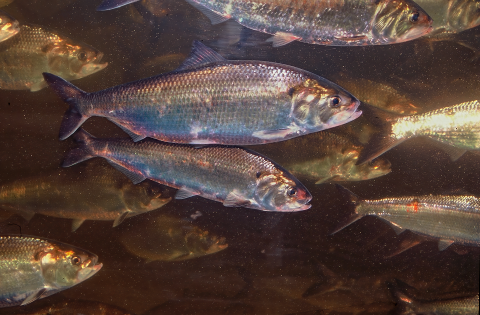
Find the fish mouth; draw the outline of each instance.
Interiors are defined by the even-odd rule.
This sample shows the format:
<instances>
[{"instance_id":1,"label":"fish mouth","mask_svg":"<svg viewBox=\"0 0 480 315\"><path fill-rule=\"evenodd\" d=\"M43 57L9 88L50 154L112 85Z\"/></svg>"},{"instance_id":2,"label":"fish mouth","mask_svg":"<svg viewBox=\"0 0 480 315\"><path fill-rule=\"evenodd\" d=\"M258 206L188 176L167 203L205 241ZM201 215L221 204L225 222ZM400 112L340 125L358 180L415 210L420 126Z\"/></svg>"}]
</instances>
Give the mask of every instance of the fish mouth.
<instances>
[{"instance_id":1,"label":"fish mouth","mask_svg":"<svg viewBox=\"0 0 480 315\"><path fill-rule=\"evenodd\" d=\"M84 281L90 278L94 275L103 267L103 263L96 263L98 262L98 258L97 256L93 256L90 260L84 262L84 263L81 270L79 271L78 278L80 281Z\"/></svg>"},{"instance_id":2,"label":"fish mouth","mask_svg":"<svg viewBox=\"0 0 480 315\"><path fill-rule=\"evenodd\" d=\"M0 40L3 41L8 39L12 37L17 34L20 30L19 23L18 21L13 21L15 22L7 23L2 27L1 26L0 31L5 35L1 36Z\"/></svg>"}]
</instances>

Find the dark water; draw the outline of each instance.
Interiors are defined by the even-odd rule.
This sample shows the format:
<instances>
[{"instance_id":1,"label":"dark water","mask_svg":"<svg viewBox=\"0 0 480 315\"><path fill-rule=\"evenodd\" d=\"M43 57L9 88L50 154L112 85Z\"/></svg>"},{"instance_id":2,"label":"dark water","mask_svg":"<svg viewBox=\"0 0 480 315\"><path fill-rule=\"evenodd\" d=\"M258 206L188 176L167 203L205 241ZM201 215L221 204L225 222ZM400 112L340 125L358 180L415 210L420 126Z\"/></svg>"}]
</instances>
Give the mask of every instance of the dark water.
<instances>
[{"instance_id":1,"label":"dark water","mask_svg":"<svg viewBox=\"0 0 480 315\"><path fill-rule=\"evenodd\" d=\"M87 281L37 303L43 305L68 299L97 301L120 307L134 314L393 314L397 306L387 284L397 279L414 288L415 297L434 300L453 295L466 296L479 294L479 248L454 245L439 253L436 240L426 241L392 258L386 258L411 232L397 235L387 224L373 217L367 217L335 235L328 235L350 212L333 184L317 185L313 182L303 181L313 195L312 208L304 212L277 214L241 208L226 208L219 203L196 197L171 202L159 210L129 219L114 229L111 221L88 221L75 232L70 232L71 221L37 215L28 223L17 215L1 223L4 231L46 237L85 248L97 254L104 266L99 273ZM431 42L420 40L389 46L348 48L317 46L295 42L280 48L273 48L263 41L269 36L243 29L231 22L211 26L207 18L184 1L160 0L140 3L109 12L95 12L98 0L17 0L4 9L22 22L48 26L105 52L103 60L109 62L108 68L73 83L85 91L93 91L172 70L188 55L193 40L200 40L229 59L260 59L292 65L332 79L341 72L353 78L363 78L391 85L411 98L424 111L480 98L480 60L474 51L454 41ZM75 144L70 140L58 141L58 130L66 106L49 88L33 93L26 91L0 91L0 184L57 170L66 152ZM408 141L384 154L392 162L392 172L386 176L364 182L344 183L347 187L363 198L444 193L458 188L480 196L480 157L469 152L455 163L442 151L422 139ZM230 247L218 253L190 260L146 262L127 251L119 242L119 237L127 231L145 232L144 226L161 213L186 218L198 211L203 214L194 222L203 229L226 238ZM98 137L127 135L105 119L93 118L84 123L84 128ZM480 28L460 33L456 38L480 50ZM349 125L336 128L335 132L360 134L368 122L362 117ZM0 314L9 314L16 309L3 309ZM287 157L293 162L302 152ZM254 150L261 152L268 146L256 146ZM148 10L148 3L157 9ZM277 157L285 153L278 149Z\"/></svg>"}]
</instances>

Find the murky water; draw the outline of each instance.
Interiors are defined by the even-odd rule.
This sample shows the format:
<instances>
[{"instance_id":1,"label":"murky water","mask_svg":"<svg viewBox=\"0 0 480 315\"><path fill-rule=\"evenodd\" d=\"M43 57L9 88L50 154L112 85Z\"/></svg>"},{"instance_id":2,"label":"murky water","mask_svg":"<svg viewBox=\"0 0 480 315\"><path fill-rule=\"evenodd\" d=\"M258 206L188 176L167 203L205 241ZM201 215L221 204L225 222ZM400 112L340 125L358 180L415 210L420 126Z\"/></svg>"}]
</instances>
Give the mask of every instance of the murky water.
<instances>
[{"instance_id":1,"label":"murky water","mask_svg":"<svg viewBox=\"0 0 480 315\"><path fill-rule=\"evenodd\" d=\"M408 285L412 297L427 300L476 295L479 290L479 248L454 244L444 251L438 251L437 241L428 240L396 256L388 257L402 243L415 236L410 231L398 235L384 222L373 217L367 217L334 235L329 234L351 211L333 184L315 185L315 181L299 178L314 196L308 211L279 214L243 208L226 208L222 204L197 197L172 201L160 209L131 218L114 228L111 221L85 221L76 232L71 232L71 220L35 215L29 222L16 214L3 221L0 232L40 236L78 246L96 253L104 266L94 277L74 287L31 304L30 309L68 300L90 300L116 306L132 314L392 314L398 307L390 289L397 280ZM390 85L413 101L421 112L480 98L480 31L478 27L456 35L455 40L441 41L416 40L396 45L369 47L334 47L311 45L295 42L276 49L264 41L270 36L242 28L232 21L213 26L207 18L185 1L161 0L144 1L107 12L96 12L97 0L17 0L3 9L23 23L43 25L90 45L105 53L103 60L109 62L108 68L72 83L85 91L95 91L175 69L189 53L193 40L199 40L228 59L267 60L296 66L334 81L339 78L360 78ZM58 172L65 153L75 146L72 140L58 141L58 131L66 106L49 88L37 92L0 90L0 185L28 177L49 176ZM412 139L382 155L392 163L392 173L375 179L341 184L363 198L369 199L407 195L444 194L458 189L480 196L480 156L469 152L455 162L430 142L423 139ZM128 236L152 245L179 246L159 238L152 223L166 215L196 226L212 235L225 238L228 248L213 254L187 260L153 261L148 263L123 245ZM288 150L280 143L251 148L276 160L292 162L317 149L315 143L296 150ZM91 118L82 126L96 137L126 137L125 133L105 119ZM365 143L368 120L361 117L350 124L332 129L334 133L353 136ZM1 309L0 314L23 313L24 308ZM63 170L74 177L83 167L79 165ZM105 169L111 167L100 158L90 162ZM174 196L174 189L162 189L163 197ZM78 194L89 195L79 188Z\"/></svg>"}]
</instances>

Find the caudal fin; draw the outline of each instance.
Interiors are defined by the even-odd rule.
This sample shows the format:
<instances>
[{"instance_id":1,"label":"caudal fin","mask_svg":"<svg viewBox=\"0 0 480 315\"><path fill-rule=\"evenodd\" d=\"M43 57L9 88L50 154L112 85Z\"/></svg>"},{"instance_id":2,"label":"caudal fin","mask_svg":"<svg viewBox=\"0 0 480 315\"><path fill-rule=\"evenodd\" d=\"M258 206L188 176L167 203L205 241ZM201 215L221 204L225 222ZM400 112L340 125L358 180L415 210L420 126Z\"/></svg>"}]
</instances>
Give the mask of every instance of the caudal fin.
<instances>
[{"instance_id":1,"label":"caudal fin","mask_svg":"<svg viewBox=\"0 0 480 315\"><path fill-rule=\"evenodd\" d=\"M408 139L409 138L399 138L395 137L392 131L392 126L401 116L390 113L368 105L361 108L367 120L377 127L380 131L372 136L360 154L356 164L360 165L365 163L371 161L387 151Z\"/></svg>"},{"instance_id":2,"label":"caudal fin","mask_svg":"<svg viewBox=\"0 0 480 315\"><path fill-rule=\"evenodd\" d=\"M126 5L132 3L139 1L141 0L105 0L97 7L97 11L105 11L115 9Z\"/></svg>"},{"instance_id":3,"label":"caudal fin","mask_svg":"<svg viewBox=\"0 0 480 315\"><path fill-rule=\"evenodd\" d=\"M74 139L79 145L78 147L73 149L68 152L62 164L63 167L68 167L79 163L92 158L96 156L90 148L92 140L96 138L94 137L82 129L80 129L73 135Z\"/></svg>"},{"instance_id":4,"label":"caudal fin","mask_svg":"<svg viewBox=\"0 0 480 315\"><path fill-rule=\"evenodd\" d=\"M61 124L59 136L60 140L64 140L74 133L83 123L88 117L88 116L82 114L78 107L78 102L86 93L67 81L55 75L48 73L43 73L43 76L48 85L52 88L63 101L69 104L69 108L64 115L64 117Z\"/></svg>"}]
</instances>

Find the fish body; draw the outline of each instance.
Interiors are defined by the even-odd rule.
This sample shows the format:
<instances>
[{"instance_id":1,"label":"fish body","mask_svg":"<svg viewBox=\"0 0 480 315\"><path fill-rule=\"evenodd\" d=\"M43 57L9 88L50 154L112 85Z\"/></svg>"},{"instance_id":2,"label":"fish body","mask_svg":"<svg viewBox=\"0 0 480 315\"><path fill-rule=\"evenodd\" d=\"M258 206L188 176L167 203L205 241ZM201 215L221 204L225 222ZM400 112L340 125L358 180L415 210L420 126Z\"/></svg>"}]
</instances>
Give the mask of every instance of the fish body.
<instances>
[{"instance_id":1,"label":"fish body","mask_svg":"<svg viewBox=\"0 0 480 315\"><path fill-rule=\"evenodd\" d=\"M150 219L142 225L141 232L137 229L130 229L121 233L120 241L125 246L127 250L136 255L145 259L149 262L157 260L162 261L178 261L191 259L215 253L227 248L228 246L224 237L219 237L197 226L190 221L163 214L151 219Z\"/></svg>"},{"instance_id":2,"label":"fish body","mask_svg":"<svg viewBox=\"0 0 480 315\"><path fill-rule=\"evenodd\" d=\"M280 141L344 124L360 116L361 112L357 111L360 102L349 93L333 83L316 75L294 67L269 62L255 61L228 61L199 42L194 42L194 47L191 55L180 68L172 72L110 88L99 92L85 93L72 85L50 74L43 74L46 80L54 91L65 101L70 104L70 108L66 113L60 129L60 139L68 138L89 116L99 116L106 117L124 130L136 141L149 137L168 142L198 144L253 145Z\"/></svg>"},{"instance_id":3,"label":"fish body","mask_svg":"<svg viewBox=\"0 0 480 315\"><path fill-rule=\"evenodd\" d=\"M403 293L397 292L396 297L399 302L399 308L401 308L399 314L406 315L415 314L438 315L477 315L479 312L479 295L472 297L457 298L434 301L419 301L415 300Z\"/></svg>"},{"instance_id":4,"label":"fish body","mask_svg":"<svg viewBox=\"0 0 480 315\"><path fill-rule=\"evenodd\" d=\"M69 166L96 156L102 157L137 184L147 178L180 190L176 196L177 200L197 195L209 199L221 202L226 206L241 206L260 210L275 211L290 211L305 210L311 207L308 203L312 197L306 188L291 174L270 160L252 151L237 147L215 146L210 146L198 148L186 145L170 144L148 139L138 143L134 143L129 139L98 139L91 136L83 130L79 130L75 135L76 140L80 143L80 147L72 150L64 160L64 166Z\"/></svg>"},{"instance_id":5,"label":"fish body","mask_svg":"<svg viewBox=\"0 0 480 315\"><path fill-rule=\"evenodd\" d=\"M14 36L18 33L20 29L19 22L14 18L5 12L0 10L0 42L6 41L8 39Z\"/></svg>"},{"instance_id":6,"label":"fish body","mask_svg":"<svg viewBox=\"0 0 480 315\"><path fill-rule=\"evenodd\" d=\"M376 118L373 122L379 125L382 130L377 134L373 136L359 158L359 164L372 160L397 145L410 138L420 136L425 136L438 142L447 148L453 160L457 159L468 150L476 150L480 149L480 127L478 123L480 119L480 104L478 100L474 100L456 105L443 108L416 115L400 117L376 110L374 112Z\"/></svg>"},{"instance_id":7,"label":"fish body","mask_svg":"<svg viewBox=\"0 0 480 315\"><path fill-rule=\"evenodd\" d=\"M97 264L98 257L90 252L62 243L36 237L12 235L8 236L0 236L0 307L7 307L28 304L38 299L43 298L73 286L88 279L101 269L102 264Z\"/></svg>"},{"instance_id":8,"label":"fish body","mask_svg":"<svg viewBox=\"0 0 480 315\"><path fill-rule=\"evenodd\" d=\"M71 301L52 303L48 303L48 306L38 306L36 304L20 307L22 308L9 309L9 315L88 315L133 315L129 312L127 312L114 306L94 301L80 300L74 300L76 301Z\"/></svg>"},{"instance_id":9,"label":"fish body","mask_svg":"<svg viewBox=\"0 0 480 315\"><path fill-rule=\"evenodd\" d=\"M303 1L299 0L288 1L282 0L243 0L239 1L225 0L186 0L191 4L205 14L215 24L231 19L250 29L274 35L271 39L274 46L281 46L296 40L307 43L314 44L344 46L373 45L391 44L411 40L424 35L431 31L432 20L425 11L412 1L398 1L384 0L380 1L336 0L332 1L320 0ZM97 10L111 9L136 1L128 0L105 0Z\"/></svg>"},{"instance_id":10,"label":"fish body","mask_svg":"<svg viewBox=\"0 0 480 315\"><path fill-rule=\"evenodd\" d=\"M479 2L475 0L417 0L416 3L424 9L433 20L433 31L427 36L437 36L440 34L454 34L478 26L480 23L480 15Z\"/></svg>"},{"instance_id":11,"label":"fish body","mask_svg":"<svg viewBox=\"0 0 480 315\"><path fill-rule=\"evenodd\" d=\"M13 90L23 90L38 91L46 86L41 72L50 72L59 76L67 80L73 80L82 78L105 68L108 63L100 63L103 53L85 44L77 42L53 32L42 26L26 25L21 25L18 34L9 40L0 44L0 89Z\"/></svg>"},{"instance_id":12,"label":"fish body","mask_svg":"<svg viewBox=\"0 0 480 315\"><path fill-rule=\"evenodd\" d=\"M145 182L140 185L133 185L126 177L109 167L98 166L91 164L80 172L73 174L67 170L56 171L46 175L18 180L12 183L0 186L0 207L21 214L28 219L37 213L60 218L73 219L73 230L77 229L85 220L101 220L114 221L114 226L118 225L126 218L159 208L168 202L172 198L160 198L162 191L159 185L149 182Z\"/></svg>"},{"instance_id":13,"label":"fish body","mask_svg":"<svg viewBox=\"0 0 480 315\"><path fill-rule=\"evenodd\" d=\"M374 200L361 200L351 192L341 186L337 185L341 191L350 202L354 208L355 214L339 227L336 231L340 230L366 215L372 215L380 218L390 223L399 232L407 229L418 234L424 235L440 239L439 248L444 249L454 242L459 243L480 246L480 200L474 196L443 195L435 196L430 195L426 196L410 196L394 198L385 198Z\"/></svg>"}]
</instances>

